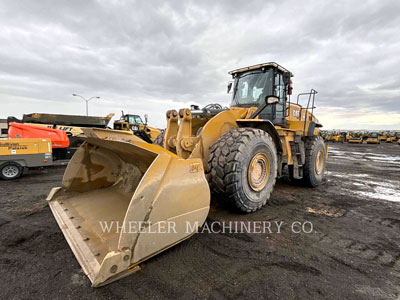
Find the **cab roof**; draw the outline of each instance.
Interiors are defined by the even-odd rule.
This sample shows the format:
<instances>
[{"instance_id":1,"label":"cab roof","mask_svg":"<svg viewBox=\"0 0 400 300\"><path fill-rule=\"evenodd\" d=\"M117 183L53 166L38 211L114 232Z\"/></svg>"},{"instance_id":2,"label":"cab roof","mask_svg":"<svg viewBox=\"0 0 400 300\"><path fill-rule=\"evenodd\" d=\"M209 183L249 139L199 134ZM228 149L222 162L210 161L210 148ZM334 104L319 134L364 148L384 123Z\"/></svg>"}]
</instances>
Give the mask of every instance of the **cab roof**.
<instances>
[{"instance_id":1,"label":"cab roof","mask_svg":"<svg viewBox=\"0 0 400 300\"><path fill-rule=\"evenodd\" d=\"M266 62L268 63L259 64L251 66L238 69L228 72L228 74L233 75L239 73L245 72L246 71L258 69L264 67L274 67L280 70L281 71L290 73L291 77L295 76L290 71L285 68L274 62Z\"/></svg>"}]
</instances>

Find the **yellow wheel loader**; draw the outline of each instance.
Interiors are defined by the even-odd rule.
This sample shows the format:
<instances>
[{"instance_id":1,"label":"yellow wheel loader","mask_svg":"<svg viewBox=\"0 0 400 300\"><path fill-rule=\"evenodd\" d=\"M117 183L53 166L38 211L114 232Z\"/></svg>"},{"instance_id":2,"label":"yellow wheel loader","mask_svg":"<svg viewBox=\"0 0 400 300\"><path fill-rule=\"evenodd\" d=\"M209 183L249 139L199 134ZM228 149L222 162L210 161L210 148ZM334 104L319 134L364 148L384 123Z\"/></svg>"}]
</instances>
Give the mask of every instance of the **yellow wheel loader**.
<instances>
[{"instance_id":1,"label":"yellow wheel loader","mask_svg":"<svg viewBox=\"0 0 400 300\"><path fill-rule=\"evenodd\" d=\"M367 140L366 141L367 144L380 144L380 141L378 133L374 132L372 133L370 133Z\"/></svg>"},{"instance_id":2,"label":"yellow wheel loader","mask_svg":"<svg viewBox=\"0 0 400 300\"><path fill-rule=\"evenodd\" d=\"M332 132L328 132L325 137L324 140L325 142L329 142L333 141L333 138L335 135L336 134Z\"/></svg>"},{"instance_id":3,"label":"yellow wheel loader","mask_svg":"<svg viewBox=\"0 0 400 300\"><path fill-rule=\"evenodd\" d=\"M161 134L161 130L147 125L148 121L148 118L146 114L144 123L139 115L125 114L122 110L122 115L120 119L114 122L113 127L114 130L125 130L127 131L132 130L133 134L139 137L149 143L153 143L156 138Z\"/></svg>"},{"instance_id":4,"label":"yellow wheel loader","mask_svg":"<svg viewBox=\"0 0 400 300\"><path fill-rule=\"evenodd\" d=\"M362 133L358 132L359 133L354 133L350 134L350 137L348 139L348 143L361 144L363 143L363 140Z\"/></svg>"},{"instance_id":5,"label":"yellow wheel loader","mask_svg":"<svg viewBox=\"0 0 400 300\"><path fill-rule=\"evenodd\" d=\"M382 142L386 142L387 138L387 133L385 132L380 132L378 136L379 141Z\"/></svg>"},{"instance_id":6,"label":"yellow wheel loader","mask_svg":"<svg viewBox=\"0 0 400 300\"><path fill-rule=\"evenodd\" d=\"M291 179L313 187L323 182L327 149L320 134L321 125L313 114L316 91L299 94L296 102L290 102L292 73L276 63L265 63L232 71L233 82L227 86L233 93L231 108L212 105L201 109L195 106L177 111L171 110L167 112L167 127L159 139L161 146L147 143L134 136L124 132L98 129L86 130L87 140L75 154L65 172L61 187L53 189L48 196L49 206L75 255L94 286L106 284L136 271L140 263L191 236L205 221L209 211L211 191L233 209L243 213L253 212L263 207L269 199L277 178L281 176L283 168L288 167ZM301 106L299 102L300 96L308 98L306 106Z\"/></svg>"},{"instance_id":7,"label":"yellow wheel loader","mask_svg":"<svg viewBox=\"0 0 400 300\"><path fill-rule=\"evenodd\" d=\"M339 142L343 143L347 141L347 132L341 132L339 131L335 133L334 134L330 140L335 143L335 142Z\"/></svg>"},{"instance_id":8,"label":"yellow wheel loader","mask_svg":"<svg viewBox=\"0 0 400 300\"><path fill-rule=\"evenodd\" d=\"M391 143L396 141L396 136L395 132L392 132L388 133L386 141L387 143Z\"/></svg>"}]
</instances>

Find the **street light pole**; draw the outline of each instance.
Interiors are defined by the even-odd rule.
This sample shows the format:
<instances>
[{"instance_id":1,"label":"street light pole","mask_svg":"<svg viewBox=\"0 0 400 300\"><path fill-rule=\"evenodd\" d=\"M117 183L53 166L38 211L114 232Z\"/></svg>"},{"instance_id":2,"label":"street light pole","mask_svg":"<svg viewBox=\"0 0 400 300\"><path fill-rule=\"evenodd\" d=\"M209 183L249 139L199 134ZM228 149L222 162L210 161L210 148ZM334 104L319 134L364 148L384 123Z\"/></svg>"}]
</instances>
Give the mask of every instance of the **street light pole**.
<instances>
[{"instance_id":1,"label":"street light pole","mask_svg":"<svg viewBox=\"0 0 400 300\"><path fill-rule=\"evenodd\" d=\"M93 99L100 99L100 97L96 96L97 97L92 97L88 99L87 99L80 95L76 94L72 94L72 96L76 96L82 98L86 103L86 114L88 117L88 102Z\"/></svg>"}]
</instances>

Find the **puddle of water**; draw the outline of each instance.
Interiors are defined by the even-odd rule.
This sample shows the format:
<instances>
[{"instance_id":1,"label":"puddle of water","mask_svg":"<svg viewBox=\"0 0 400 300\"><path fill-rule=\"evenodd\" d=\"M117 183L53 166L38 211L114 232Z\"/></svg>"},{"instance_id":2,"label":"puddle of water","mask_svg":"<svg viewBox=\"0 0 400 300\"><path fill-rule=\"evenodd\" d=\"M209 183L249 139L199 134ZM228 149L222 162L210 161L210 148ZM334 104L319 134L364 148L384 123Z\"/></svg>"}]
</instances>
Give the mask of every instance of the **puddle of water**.
<instances>
[{"instance_id":1,"label":"puddle of water","mask_svg":"<svg viewBox=\"0 0 400 300\"><path fill-rule=\"evenodd\" d=\"M395 202L400 202L400 184L398 181L388 180L384 181L378 180L374 178L367 174L352 174L348 177L353 177L353 181L350 181L351 186L357 186L362 187L361 190L356 190L349 188L347 189L352 193L374 199L381 200L385 200ZM362 190L363 188L366 190Z\"/></svg>"},{"instance_id":2,"label":"puddle of water","mask_svg":"<svg viewBox=\"0 0 400 300\"><path fill-rule=\"evenodd\" d=\"M392 156L378 156L375 154L373 155L366 155L366 158L377 161L382 161L389 162L393 163L394 162L400 161L400 157Z\"/></svg>"},{"instance_id":3,"label":"puddle of water","mask_svg":"<svg viewBox=\"0 0 400 300\"><path fill-rule=\"evenodd\" d=\"M360 183L371 186L372 185L378 187L386 187L394 189L398 189L399 191L398 193L400 194L400 187L398 182L392 181L384 181L386 182L381 181L363 180L358 182Z\"/></svg>"},{"instance_id":4,"label":"puddle of water","mask_svg":"<svg viewBox=\"0 0 400 300\"><path fill-rule=\"evenodd\" d=\"M390 189L392 188L382 187L376 187L374 192L360 191L351 191L354 193L374 199L381 200L385 200L395 202L400 202L400 194L398 190Z\"/></svg>"}]
</instances>

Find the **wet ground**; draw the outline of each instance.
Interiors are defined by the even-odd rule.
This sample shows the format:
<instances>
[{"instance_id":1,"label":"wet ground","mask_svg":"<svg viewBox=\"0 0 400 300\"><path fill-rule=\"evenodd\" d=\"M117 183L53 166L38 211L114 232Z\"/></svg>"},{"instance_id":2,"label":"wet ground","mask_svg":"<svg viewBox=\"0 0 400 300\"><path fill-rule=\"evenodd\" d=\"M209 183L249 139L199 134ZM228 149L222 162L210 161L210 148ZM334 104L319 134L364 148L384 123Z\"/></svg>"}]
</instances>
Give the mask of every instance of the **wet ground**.
<instances>
[{"instance_id":1,"label":"wet ground","mask_svg":"<svg viewBox=\"0 0 400 300\"><path fill-rule=\"evenodd\" d=\"M141 271L102 288L91 288L89 281L82 272L54 219L45 200L50 188L60 184L65 167L61 166L28 172L23 178L13 181L0 181L0 299L166 299L170 298L189 299L193 298L212 299L236 298L251 299L400 299L400 146L396 144L366 145L331 144L326 184L314 189L294 185L286 178L280 179L267 206L254 214L240 215L231 212L214 203L206 224L210 226L216 222L215 231L221 229L218 224L231 221L270 221L272 226L264 233L210 233L206 230L170 249L141 265ZM297 233L303 224L305 232ZM277 226L282 223L279 234Z\"/></svg>"}]
</instances>

